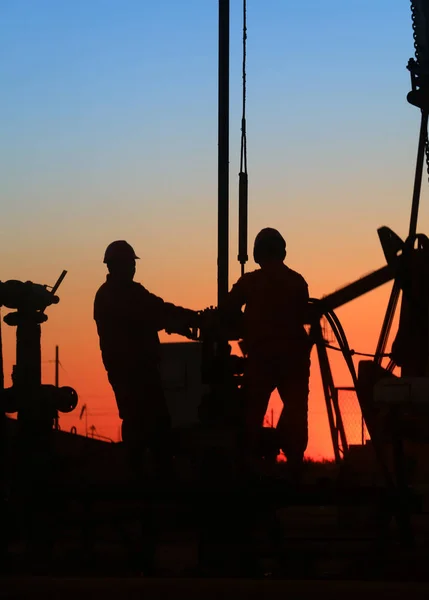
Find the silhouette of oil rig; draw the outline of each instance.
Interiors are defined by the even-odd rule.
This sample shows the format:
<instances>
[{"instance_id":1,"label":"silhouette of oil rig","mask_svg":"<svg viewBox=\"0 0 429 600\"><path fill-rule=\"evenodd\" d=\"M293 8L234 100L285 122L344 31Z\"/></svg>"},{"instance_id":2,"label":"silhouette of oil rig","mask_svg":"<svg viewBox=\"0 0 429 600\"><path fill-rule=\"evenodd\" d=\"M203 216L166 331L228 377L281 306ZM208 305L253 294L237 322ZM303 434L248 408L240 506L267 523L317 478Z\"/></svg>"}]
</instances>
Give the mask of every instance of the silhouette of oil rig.
<instances>
[{"instance_id":1,"label":"silhouette of oil rig","mask_svg":"<svg viewBox=\"0 0 429 600\"><path fill-rule=\"evenodd\" d=\"M373 577L425 578L424 555L428 548L429 520L424 518L424 488L429 478L420 479L419 458L429 442L429 238L417 232L421 184L426 159L429 173L428 115L429 111L429 4L424 0L411 0L416 57L408 62L412 88L406 99L422 112L408 236L404 241L385 225L377 231L387 264L336 291L309 303L307 321L318 357L336 465L295 490L274 463L279 449L274 427L268 430L260 450L267 463L267 475L252 483L238 481L234 467L235 429L244 358L232 354L230 342L240 340L240 331L221 331L211 327L217 310L204 311L190 342L163 345L163 378L173 420L178 481L130 482L120 444L109 444L54 430L57 413L74 411L79 401L75 389L41 384L40 335L46 309L60 300L56 294L65 272L52 288L30 282L8 281L0 284L0 304L12 310L3 320L16 328L16 358L11 387L5 389L2 365L0 386L3 449L2 456L3 503L2 520L4 563L11 569L18 568L12 558L24 542L32 551L26 569L55 564L56 572L73 573L82 569L95 573L118 568L119 556L97 558L97 540L113 528L128 551L123 568L140 572L142 556L153 549L161 530L177 537L193 531L199 573L259 575L357 577L369 573ZM218 304L221 308L229 288L229 0L219 0L218 195ZM391 281L393 285L374 355L360 361L357 369L336 309ZM370 442L360 448L348 444L326 342L320 322L327 320L350 373ZM247 258L248 181L246 127L246 1L243 5L243 103L239 203L239 260L243 273ZM390 353L386 351L392 323L400 302L399 327ZM411 564L404 565L404 551L413 552ZM307 529L322 531L319 542ZM5 413L18 413L13 426ZM126 534L126 522L132 525L132 534Z\"/></svg>"}]
</instances>

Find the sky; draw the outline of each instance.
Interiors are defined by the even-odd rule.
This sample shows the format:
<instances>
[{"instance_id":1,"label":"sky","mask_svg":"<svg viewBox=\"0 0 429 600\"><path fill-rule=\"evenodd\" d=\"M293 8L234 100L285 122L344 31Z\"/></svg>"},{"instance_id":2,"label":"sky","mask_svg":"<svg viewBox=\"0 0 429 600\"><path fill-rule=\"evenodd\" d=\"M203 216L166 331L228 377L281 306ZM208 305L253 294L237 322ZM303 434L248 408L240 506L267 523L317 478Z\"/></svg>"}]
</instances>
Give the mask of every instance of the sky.
<instances>
[{"instance_id":1,"label":"sky","mask_svg":"<svg viewBox=\"0 0 429 600\"><path fill-rule=\"evenodd\" d=\"M44 382L53 382L55 345L60 346L60 383L74 386L88 409L88 421L102 434L117 440L119 423L114 400L101 361L92 311L94 294L106 276L102 260L105 247L114 239L127 239L141 258L136 277L151 291L176 304L199 310L216 303L217 203L217 5L216 0L68 0L3 0L0 39L0 124L1 280L17 279L52 285L64 268L69 272L59 291L60 304L49 309L42 333ZM405 100L411 85L406 65L414 53L409 2L398 0L306 0L248 0L248 87L247 110L249 189L249 240L264 226L278 227L288 242L287 264L304 275L314 298L321 296L385 264L376 229L385 224L403 237L407 234L419 127L419 111ZM238 278L237 249L237 206L241 105L241 0L231 0L231 160L230 285ZM390 289L388 285L338 311L353 349L365 352L374 351ZM308 453L314 457L331 457L332 451L316 360L313 356L310 402L310 439ZM14 329L3 325L5 374L8 383L14 360ZM62 428L86 433L79 409L61 420ZM429 219L425 174L418 231L426 232ZM334 376L338 387L351 384L337 354L333 354ZM277 416L280 402L274 397L272 407Z\"/></svg>"}]
</instances>

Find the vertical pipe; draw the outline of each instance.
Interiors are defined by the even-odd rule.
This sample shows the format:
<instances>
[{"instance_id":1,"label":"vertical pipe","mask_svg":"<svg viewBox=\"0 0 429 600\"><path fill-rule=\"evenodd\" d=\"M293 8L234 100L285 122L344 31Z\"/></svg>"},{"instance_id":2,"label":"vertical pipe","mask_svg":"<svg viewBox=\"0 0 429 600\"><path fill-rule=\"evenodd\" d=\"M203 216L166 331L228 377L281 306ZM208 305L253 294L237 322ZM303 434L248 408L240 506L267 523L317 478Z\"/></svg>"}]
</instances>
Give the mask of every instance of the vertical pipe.
<instances>
[{"instance_id":1,"label":"vertical pipe","mask_svg":"<svg viewBox=\"0 0 429 600\"><path fill-rule=\"evenodd\" d=\"M395 279L392 289L382 326L374 357L374 363L381 366L392 325L401 290L399 284Z\"/></svg>"},{"instance_id":2,"label":"vertical pipe","mask_svg":"<svg viewBox=\"0 0 429 600\"><path fill-rule=\"evenodd\" d=\"M230 1L226 0L219 0L219 48L218 81L218 266L218 305L222 305L228 293L229 285L228 269L229 263L229 81Z\"/></svg>"},{"instance_id":3,"label":"vertical pipe","mask_svg":"<svg viewBox=\"0 0 429 600\"><path fill-rule=\"evenodd\" d=\"M248 175L244 172L239 172L239 230L239 248L238 259L241 265L241 275L244 275L244 268L248 258Z\"/></svg>"},{"instance_id":4,"label":"vertical pipe","mask_svg":"<svg viewBox=\"0 0 429 600\"><path fill-rule=\"evenodd\" d=\"M415 176L413 193L411 215L410 220L409 237L416 235L419 205L423 170L425 154L426 140L428 124L428 112L422 109L418 149L416 164Z\"/></svg>"},{"instance_id":5,"label":"vertical pipe","mask_svg":"<svg viewBox=\"0 0 429 600\"><path fill-rule=\"evenodd\" d=\"M238 260L241 265L241 275L244 275L245 265L248 259L247 249L248 241L248 185L247 162L247 145L246 122L246 64L247 30L247 7L246 0L243 0L243 51L242 74L242 102L241 141L240 171L239 176L239 216L238 220L239 226L238 235L239 243Z\"/></svg>"},{"instance_id":6,"label":"vertical pipe","mask_svg":"<svg viewBox=\"0 0 429 600\"><path fill-rule=\"evenodd\" d=\"M39 390L41 385L41 328L38 322L36 313L30 313L30 315L25 315L26 320L21 317L18 322L16 332L16 382L21 388L26 390L25 393L28 398L34 396L34 390ZM14 313L20 316L20 313Z\"/></svg>"}]
</instances>

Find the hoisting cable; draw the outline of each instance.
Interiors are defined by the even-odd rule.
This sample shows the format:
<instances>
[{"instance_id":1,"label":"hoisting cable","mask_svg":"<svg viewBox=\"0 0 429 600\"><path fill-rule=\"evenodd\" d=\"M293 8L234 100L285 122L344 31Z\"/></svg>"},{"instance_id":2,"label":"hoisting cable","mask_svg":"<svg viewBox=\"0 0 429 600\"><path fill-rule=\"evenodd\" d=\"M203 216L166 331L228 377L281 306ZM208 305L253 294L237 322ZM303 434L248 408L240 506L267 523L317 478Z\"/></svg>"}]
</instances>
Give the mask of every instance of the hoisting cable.
<instances>
[{"instance_id":1,"label":"hoisting cable","mask_svg":"<svg viewBox=\"0 0 429 600\"><path fill-rule=\"evenodd\" d=\"M355 389L357 386L357 376L350 349L345 332L336 314L333 310L331 310L326 312L324 316L327 320L336 338L344 358L349 370Z\"/></svg>"},{"instance_id":2,"label":"hoisting cable","mask_svg":"<svg viewBox=\"0 0 429 600\"><path fill-rule=\"evenodd\" d=\"M241 137L240 167L239 178L239 230L238 234L239 240L239 245L238 260L241 265L241 275L244 275L245 265L248 259L248 183L247 160L247 144L246 121L246 59L247 37L247 11L246 0L243 0L243 42L242 79L242 104Z\"/></svg>"},{"instance_id":3,"label":"hoisting cable","mask_svg":"<svg viewBox=\"0 0 429 600\"><path fill-rule=\"evenodd\" d=\"M374 353L370 353L360 352L353 349L350 349L350 354L353 356L361 356L366 357L373 358L376 356ZM328 350L329 349L342 352L342 350L340 347L334 346L326 342L325 346ZM392 354L388 353L385 353L380 356L390 358Z\"/></svg>"},{"instance_id":4,"label":"hoisting cable","mask_svg":"<svg viewBox=\"0 0 429 600\"><path fill-rule=\"evenodd\" d=\"M355 387L357 384L357 376L354 364L352 359L353 351L350 349L345 332L337 315L332 309L320 311L320 316L325 317L335 337L339 347L333 347L331 348L341 352L348 368ZM309 302L316 307L321 301L311 298ZM330 346L325 340L325 346L329 348Z\"/></svg>"},{"instance_id":5,"label":"hoisting cable","mask_svg":"<svg viewBox=\"0 0 429 600\"><path fill-rule=\"evenodd\" d=\"M333 310L324 311L324 315L330 325L340 347L354 385L355 391L358 389L358 378L345 332L337 315ZM394 490L394 482L387 466L383 458L383 456L378 440L371 437L374 447L375 452L378 457L380 465L387 483L389 489L393 492ZM365 416L362 414L364 421L368 427Z\"/></svg>"}]
</instances>

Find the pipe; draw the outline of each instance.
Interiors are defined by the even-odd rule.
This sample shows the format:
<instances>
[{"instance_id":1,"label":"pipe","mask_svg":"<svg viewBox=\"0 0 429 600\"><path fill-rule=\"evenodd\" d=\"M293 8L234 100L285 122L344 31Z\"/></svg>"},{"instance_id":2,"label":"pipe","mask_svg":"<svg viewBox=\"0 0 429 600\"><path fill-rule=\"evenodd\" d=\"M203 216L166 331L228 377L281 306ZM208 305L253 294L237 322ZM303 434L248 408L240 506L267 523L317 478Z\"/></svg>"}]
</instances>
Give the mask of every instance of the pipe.
<instances>
[{"instance_id":1,"label":"pipe","mask_svg":"<svg viewBox=\"0 0 429 600\"><path fill-rule=\"evenodd\" d=\"M412 202L409 232L410 237L416 236L419 205L420 201L422 178L425 156L426 140L428 124L428 112L422 109L420 130L417 156Z\"/></svg>"},{"instance_id":2,"label":"pipe","mask_svg":"<svg viewBox=\"0 0 429 600\"><path fill-rule=\"evenodd\" d=\"M218 306L222 305L226 298L229 290L229 167L229 83L230 5L229 0L219 0L219 52L218 75L218 265Z\"/></svg>"},{"instance_id":3,"label":"pipe","mask_svg":"<svg viewBox=\"0 0 429 600\"><path fill-rule=\"evenodd\" d=\"M387 265L351 283L328 295L321 298L319 302L323 312L336 309L381 286L394 278L399 261L395 260L389 265Z\"/></svg>"},{"instance_id":4,"label":"pipe","mask_svg":"<svg viewBox=\"0 0 429 600\"><path fill-rule=\"evenodd\" d=\"M240 172L239 175L239 250L238 257L242 270L241 274L244 275L244 267L248 259L248 177L246 172Z\"/></svg>"}]
</instances>

